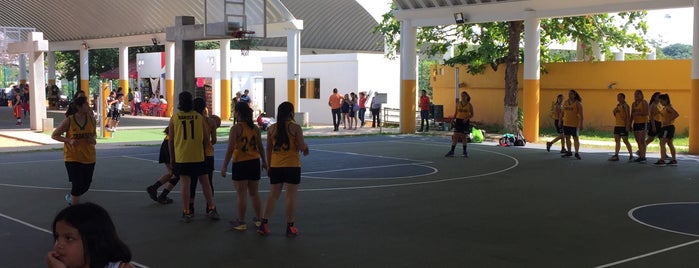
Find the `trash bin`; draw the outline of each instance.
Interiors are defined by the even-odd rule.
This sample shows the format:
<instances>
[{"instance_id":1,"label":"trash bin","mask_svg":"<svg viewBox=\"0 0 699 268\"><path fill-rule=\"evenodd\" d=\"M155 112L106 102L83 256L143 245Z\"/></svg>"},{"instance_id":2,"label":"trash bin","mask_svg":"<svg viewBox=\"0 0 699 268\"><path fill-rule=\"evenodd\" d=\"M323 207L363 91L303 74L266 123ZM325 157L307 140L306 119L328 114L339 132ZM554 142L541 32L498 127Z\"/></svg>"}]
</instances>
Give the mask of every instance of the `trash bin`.
<instances>
[{"instance_id":1,"label":"trash bin","mask_svg":"<svg viewBox=\"0 0 699 268\"><path fill-rule=\"evenodd\" d=\"M307 112L298 112L296 113L295 114L294 119L296 122L298 124L302 127L309 127L309 113Z\"/></svg>"},{"instance_id":2,"label":"trash bin","mask_svg":"<svg viewBox=\"0 0 699 268\"><path fill-rule=\"evenodd\" d=\"M45 132L53 132L54 128L54 122L53 118L44 118L46 119L42 119L42 131Z\"/></svg>"}]
</instances>

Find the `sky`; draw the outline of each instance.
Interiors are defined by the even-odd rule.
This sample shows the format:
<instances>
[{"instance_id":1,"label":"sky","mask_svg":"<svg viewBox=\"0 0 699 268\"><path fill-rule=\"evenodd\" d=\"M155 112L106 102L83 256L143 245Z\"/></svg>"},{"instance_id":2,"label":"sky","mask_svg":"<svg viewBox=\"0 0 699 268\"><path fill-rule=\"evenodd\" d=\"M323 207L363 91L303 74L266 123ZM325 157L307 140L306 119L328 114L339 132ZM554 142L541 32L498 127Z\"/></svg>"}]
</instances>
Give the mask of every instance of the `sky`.
<instances>
[{"instance_id":1,"label":"sky","mask_svg":"<svg viewBox=\"0 0 699 268\"><path fill-rule=\"evenodd\" d=\"M687 44L692 45L693 26L693 8L689 8L669 9L653 10L649 10L646 18L649 28L646 38L661 41L661 47L676 43ZM381 16L390 10L390 6L391 0L355 0L361 5L379 22L381 21Z\"/></svg>"},{"instance_id":2,"label":"sky","mask_svg":"<svg viewBox=\"0 0 699 268\"><path fill-rule=\"evenodd\" d=\"M693 27L693 8L682 8L678 9L649 10L646 19L649 26L648 38L652 39L661 40L663 47L671 44L678 43L692 45Z\"/></svg>"}]
</instances>

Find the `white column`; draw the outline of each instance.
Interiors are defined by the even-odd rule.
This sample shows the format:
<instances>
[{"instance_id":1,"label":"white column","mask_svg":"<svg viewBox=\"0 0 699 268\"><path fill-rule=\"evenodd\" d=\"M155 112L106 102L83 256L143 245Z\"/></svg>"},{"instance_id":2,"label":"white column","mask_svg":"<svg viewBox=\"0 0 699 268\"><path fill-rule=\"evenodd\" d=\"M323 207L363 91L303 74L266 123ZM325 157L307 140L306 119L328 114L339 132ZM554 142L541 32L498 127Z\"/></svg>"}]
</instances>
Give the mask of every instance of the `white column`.
<instances>
[{"instance_id":1,"label":"white column","mask_svg":"<svg viewBox=\"0 0 699 268\"><path fill-rule=\"evenodd\" d=\"M30 128L33 130L38 130L43 129L42 120L46 118L46 100L44 64L44 52L41 50L37 50L28 53L29 57L30 95ZM43 40L43 33L37 32L31 32L29 40L32 41L39 41Z\"/></svg>"},{"instance_id":2,"label":"white column","mask_svg":"<svg viewBox=\"0 0 699 268\"><path fill-rule=\"evenodd\" d=\"M89 100L90 98L89 93L89 50L87 49L80 49L79 52L79 64L80 72L81 90L85 92L88 97Z\"/></svg>"},{"instance_id":3,"label":"white column","mask_svg":"<svg viewBox=\"0 0 699 268\"><path fill-rule=\"evenodd\" d=\"M56 55L55 51L50 51L48 52L47 53L47 59L46 57L47 65L47 74L48 84L55 85L56 75L56 62L55 55Z\"/></svg>"},{"instance_id":4,"label":"white column","mask_svg":"<svg viewBox=\"0 0 699 268\"><path fill-rule=\"evenodd\" d=\"M525 29L524 38L525 38L524 61L523 65L524 69L523 79L535 80L539 80L540 76L540 22L536 15L536 11L526 11L526 18L524 24Z\"/></svg>"},{"instance_id":5,"label":"white column","mask_svg":"<svg viewBox=\"0 0 699 268\"><path fill-rule=\"evenodd\" d=\"M174 70L175 62L174 64L175 54L175 42L166 42L164 46L165 46L165 65L166 85L165 96L168 103L168 116L172 115L174 110L173 108L177 106L174 95Z\"/></svg>"},{"instance_id":6,"label":"white column","mask_svg":"<svg viewBox=\"0 0 699 268\"><path fill-rule=\"evenodd\" d=\"M406 134L410 133L414 133L416 122L415 118L417 89L417 40L416 38L417 28L411 24L411 20L401 20L400 39L401 82L400 97L400 133ZM391 98L394 96L387 96Z\"/></svg>"},{"instance_id":7,"label":"white column","mask_svg":"<svg viewBox=\"0 0 699 268\"><path fill-rule=\"evenodd\" d=\"M300 98L300 51L301 47L300 44L301 34L300 30L294 29L289 29L287 32L287 67L288 93L287 97L290 102L294 104L296 113L301 111Z\"/></svg>"},{"instance_id":8,"label":"white column","mask_svg":"<svg viewBox=\"0 0 699 268\"><path fill-rule=\"evenodd\" d=\"M226 120L231 117L231 82L231 74L229 68L230 63L231 65L230 56L230 51L231 39L224 39L219 41L220 43L220 79L221 81L220 86L221 88L219 96L220 96L218 103L220 104L220 108L218 114L222 119Z\"/></svg>"},{"instance_id":9,"label":"white column","mask_svg":"<svg viewBox=\"0 0 699 268\"><path fill-rule=\"evenodd\" d=\"M19 79L21 83L27 81L27 58L26 54L23 53L19 55Z\"/></svg>"},{"instance_id":10,"label":"white column","mask_svg":"<svg viewBox=\"0 0 699 268\"><path fill-rule=\"evenodd\" d=\"M123 46L118 49L119 59L118 67L119 69L119 79L128 81L129 77L128 55L128 46ZM129 88L125 88L124 91L126 94Z\"/></svg>"},{"instance_id":11,"label":"white column","mask_svg":"<svg viewBox=\"0 0 699 268\"><path fill-rule=\"evenodd\" d=\"M694 0L693 2L694 8L693 15L693 28L692 67L691 71L692 85L690 92L690 96L689 127L689 153L695 155L699 154L699 78L699 0Z\"/></svg>"}]
</instances>

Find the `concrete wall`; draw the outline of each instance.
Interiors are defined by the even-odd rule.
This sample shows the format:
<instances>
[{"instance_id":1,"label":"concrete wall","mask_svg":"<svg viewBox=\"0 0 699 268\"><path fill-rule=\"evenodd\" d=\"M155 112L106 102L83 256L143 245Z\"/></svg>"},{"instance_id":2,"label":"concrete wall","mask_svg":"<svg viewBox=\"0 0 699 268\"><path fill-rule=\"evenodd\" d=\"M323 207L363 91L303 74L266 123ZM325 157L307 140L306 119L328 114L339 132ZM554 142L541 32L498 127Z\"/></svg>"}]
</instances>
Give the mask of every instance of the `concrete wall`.
<instances>
[{"instance_id":1,"label":"concrete wall","mask_svg":"<svg viewBox=\"0 0 699 268\"><path fill-rule=\"evenodd\" d=\"M656 91L669 94L673 106L681 115L675 122L678 133L685 133L689 122L689 117L691 78L691 62L687 60L656 60L652 61L549 63L544 67L547 72L541 74L540 119L542 128L553 125L549 117L551 106L558 94L563 94L566 99L569 89L576 89L582 97L586 128L611 130L614 124L612 110L616 105L616 94L625 93L628 104L633 102L633 92L637 89L642 89L646 100ZM490 124L502 124L503 120L504 81L505 65L501 65L496 73L489 67L483 75L473 75L465 73L465 67L461 66L460 82L465 83L465 89L471 95L474 111L474 121ZM433 103L445 105L445 115L451 115L454 110L454 69L447 66L436 66L433 70L431 83L434 90ZM518 76L519 84L518 102L521 108L522 83L522 66L520 65ZM609 86L612 83L616 83L610 90Z\"/></svg>"},{"instance_id":2,"label":"concrete wall","mask_svg":"<svg viewBox=\"0 0 699 268\"><path fill-rule=\"evenodd\" d=\"M371 90L389 94L389 102L386 107L398 107L400 82L400 64L398 60L389 60L378 54L330 54L326 55L301 55L301 73L300 78L320 78L320 99L300 99L300 111L309 113L309 121L313 124L332 124L332 118L328 104L328 100L333 88L337 88L341 94ZM286 57L262 58L264 78L275 78L275 107L287 99L287 73Z\"/></svg>"}]
</instances>

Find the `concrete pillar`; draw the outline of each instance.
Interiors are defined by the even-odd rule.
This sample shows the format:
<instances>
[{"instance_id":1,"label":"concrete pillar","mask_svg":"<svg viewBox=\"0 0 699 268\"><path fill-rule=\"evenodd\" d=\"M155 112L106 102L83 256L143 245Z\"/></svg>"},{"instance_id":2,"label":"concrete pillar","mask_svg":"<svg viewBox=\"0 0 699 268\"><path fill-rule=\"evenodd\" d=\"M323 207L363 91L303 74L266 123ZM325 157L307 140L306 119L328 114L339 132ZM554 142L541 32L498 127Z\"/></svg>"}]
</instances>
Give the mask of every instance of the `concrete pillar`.
<instances>
[{"instance_id":1,"label":"concrete pillar","mask_svg":"<svg viewBox=\"0 0 699 268\"><path fill-rule=\"evenodd\" d=\"M175 55L175 42L165 42L165 55L166 67L165 96L168 103L167 113L166 114L168 117L172 116L176 104L174 96L175 89L174 84L174 71L175 61L174 63Z\"/></svg>"},{"instance_id":2,"label":"concrete pillar","mask_svg":"<svg viewBox=\"0 0 699 268\"><path fill-rule=\"evenodd\" d=\"M623 50L621 51L619 51L614 54L615 56L615 60L618 61L624 61L625 59L625 54Z\"/></svg>"},{"instance_id":3,"label":"concrete pillar","mask_svg":"<svg viewBox=\"0 0 699 268\"><path fill-rule=\"evenodd\" d=\"M128 95L130 90L129 87L129 70L128 61L129 63L128 56L128 46L123 46L119 48L119 87L123 88L124 100L126 105L130 105L130 102L128 100Z\"/></svg>"},{"instance_id":4,"label":"concrete pillar","mask_svg":"<svg viewBox=\"0 0 699 268\"><path fill-rule=\"evenodd\" d=\"M185 36L184 29L186 25L195 25L195 18L190 16L177 16L176 19L175 28L179 28L183 31L175 31L176 36L174 58L175 63L174 76L175 83L174 94L177 95L185 90L193 93L196 87L195 74L195 52L194 45L195 41L188 40L184 40Z\"/></svg>"},{"instance_id":5,"label":"concrete pillar","mask_svg":"<svg viewBox=\"0 0 699 268\"><path fill-rule=\"evenodd\" d=\"M22 53L20 61L24 61L25 64L21 64L22 69L21 74L25 75L22 83L27 83L26 76L26 56L23 53L27 53L29 60L29 90L30 128L33 130L42 130L43 126L43 120L46 119L46 100L44 64L44 52L48 50L48 41L43 39L43 33L39 32L32 32L28 34L28 39L24 42L12 43L8 44L7 51L14 54Z\"/></svg>"},{"instance_id":6,"label":"concrete pillar","mask_svg":"<svg viewBox=\"0 0 699 268\"><path fill-rule=\"evenodd\" d=\"M699 79L699 11L699 0L693 0L694 7L693 28L693 46L692 51L693 55L692 60L692 86L690 96L690 101L692 104L690 105L689 124L689 145L688 152L695 155L699 154Z\"/></svg>"},{"instance_id":7,"label":"concrete pillar","mask_svg":"<svg viewBox=\"0 0 699 268\"><path fill-rule=\"evenodd\" d=\"M416 123L415 114L416 110L417 74L417 41L416 36L417 28L411 25L411 20L402 20L400 26L400 33L401 37L400 42L401 79L400 100L400 133L407 134L416 132Z\"/></svg>"},{"instance_id":8,"label":"concrete pillar","mask_svg":"<svg viewBox=\"0 0 699 268\"><path fill-rule=\"evenodd\" d=\"M287 32L287 90L287 100L293 104L296 112L300 112L300 94L299 90L300 82L300 52L301 48L300 44L301 34L300 30L294 29L289 29Z\"/></svg>"},{"instance_id":9,"label":"concrete pillar","mask_svg":"<svg viewBox=\"0 0 699 268\"><path fill-rule=\"evenodd\" d=\"M89 50L82 47L79 51L79 58L80 80L80 88L85 94L88 98L88 100L91 100L89 85Z\"/></svg>"},{"instance_id":10,"label":"concrete pillar","mask_svg":"<svg viewBox=\"0 0 699 268\"><path fill-rule=\"evenodd\" d=\"M46 57L47 65L47 73L48 85L56 85L56 62L55 55L56 55L55 51L51 51L47 52L47 59Z\"/></svg>"},{"instance_id":11,"label":"concrete pillar","mask_svg":"<svg viewBox=\"0 0 699 268\"><path fill-rule=\"evenodd\" d=\"M525 42L523 70L523 110L524 114L523 125L523 134L526 140L532 142L538 141L539 134L540 94L540 21L537 17L535 11L526 11L526 16L524 24L525 28L524 38Z\"/></svg>"},{"instance_id":12,"label":"concrete pillar","mask_svg":"<svg viewBox=\"0 0 699 268\"><path fill-rule=\"evenodd\" d=\"M19 76L20 84L25 84L27 81L27 56L23 53L19 55Z\"/></svg>"},{"instance_id":13,"label":"concrete pillar","mask_svg":"<svg viewBox=\"0 0 699 268\"><path fill-rule=\"evenodd\" d=\"M231 40L229 39L219 40L220 44L220 78L221 82L220 99L220 116L222 120L228 120L232 116L231 109L231 75L229 70L230 60L230 48Z\"/></svg>"}]
</instances>

